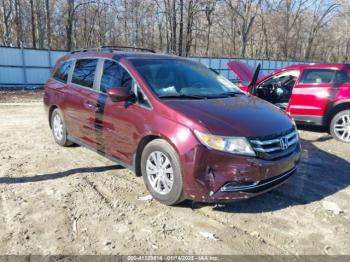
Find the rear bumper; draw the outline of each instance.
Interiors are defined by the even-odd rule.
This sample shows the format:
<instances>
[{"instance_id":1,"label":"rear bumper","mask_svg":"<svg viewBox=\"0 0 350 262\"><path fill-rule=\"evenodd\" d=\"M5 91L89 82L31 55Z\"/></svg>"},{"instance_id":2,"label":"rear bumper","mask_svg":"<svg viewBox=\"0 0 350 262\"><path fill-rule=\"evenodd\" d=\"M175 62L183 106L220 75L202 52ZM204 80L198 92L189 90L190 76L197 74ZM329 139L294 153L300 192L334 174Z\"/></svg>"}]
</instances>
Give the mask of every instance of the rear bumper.
<instances>
[{"instance_id":1,"label":"rear bumper","mask_svg":"<svg viewBox=\"0 0 350 262\"><path fill-rule=\"evenodd\" d=\"M201 202L227 202L250 198L262 194L275 188L287 181L290 177L296 173L297 164L300 160L301 150L299 144L292 153L285 157L273 160L266 160L253 157L239 156L214 150L210 150L200 146L195 151L194 157L195 161L192 165L192 169L185 163L184 178L184 192L186 198Z\"/></svg>"}]
</instances>

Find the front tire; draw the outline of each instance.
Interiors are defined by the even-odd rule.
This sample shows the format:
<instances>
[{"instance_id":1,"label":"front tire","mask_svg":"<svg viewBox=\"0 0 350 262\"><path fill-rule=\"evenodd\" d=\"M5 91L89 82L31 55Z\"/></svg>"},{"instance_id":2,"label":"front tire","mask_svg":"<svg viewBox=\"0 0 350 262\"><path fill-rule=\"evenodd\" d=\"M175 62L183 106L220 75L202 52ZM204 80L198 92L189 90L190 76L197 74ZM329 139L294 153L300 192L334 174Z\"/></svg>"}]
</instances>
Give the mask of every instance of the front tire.
<instances>
[{"instance_id":1,"label":"front tire","mask_svg":"<svg viewBox=\"0 0 350 262\"><path fill-rule=\"evenodd\" d=\"M55 140L57 144L58 144L65 147L69 146L73 144L72 142L68 140L67 135L67 131L62 112L57 108L52 112L51 116L51 120L50 118L52 132Z\"/></svg>"},{"instance_id":2,"label":"front tire","mask_svg":"<svg viewBox=\"0 0 350 262\"><path fill-rule=\"evenodd\" d=\"M160 202L167 205L174 205L183 201L183 184L180 163L177 153L169 143L162 139L156 139L147 144L142 153L141 160L141 168L142 174L146 187L153 197Z\"/></svg>"},{"instance_id":3,"label":"front tire","mask_svg":"<svg viewBox=\"0 0 350 262\"><path fill-rule=\"evenodd\" d=\"M330 126L330 132L333 137L339 141L343 142L350 143L350 110L343 110L345 111L341 111L334 116L331 121Z\"/></svg>"}]
</instances>

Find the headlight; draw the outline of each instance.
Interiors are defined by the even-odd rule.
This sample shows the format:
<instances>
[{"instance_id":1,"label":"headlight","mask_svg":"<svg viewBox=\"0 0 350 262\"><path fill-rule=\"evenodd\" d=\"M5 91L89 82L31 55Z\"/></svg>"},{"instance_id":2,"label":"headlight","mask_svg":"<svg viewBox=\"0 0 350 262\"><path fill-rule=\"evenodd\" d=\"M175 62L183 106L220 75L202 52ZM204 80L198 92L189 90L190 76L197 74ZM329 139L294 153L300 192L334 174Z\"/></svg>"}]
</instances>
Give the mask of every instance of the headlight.
<instances>
[{"instance_id":1,"label":"headlight","mask_svg":"<svg viewBox=\"0 0 350 262\"><path fill-rule=\"evenodd\" d=\"M194 131L194 132L196 136L202 144L209 148L236 154L255 156L255 153L247 139L243 137L230 137L218 136L205 133L195 130Z\"/></svg>"}]
</instances>

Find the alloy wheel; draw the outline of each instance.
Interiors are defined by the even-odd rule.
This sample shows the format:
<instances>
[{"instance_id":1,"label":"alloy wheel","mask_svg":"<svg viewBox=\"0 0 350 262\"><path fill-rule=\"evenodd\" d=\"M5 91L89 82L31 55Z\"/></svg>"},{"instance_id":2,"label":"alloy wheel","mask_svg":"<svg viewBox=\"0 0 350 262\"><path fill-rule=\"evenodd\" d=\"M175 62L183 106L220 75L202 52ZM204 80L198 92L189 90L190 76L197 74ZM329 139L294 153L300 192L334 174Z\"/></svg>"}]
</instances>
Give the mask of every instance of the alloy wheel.
<instances>
[{"instance_id":1,"label":"alloy wheel","mask_svg":"<svg viewBox=\"0 0 350 262\"><path fill-rule=\"evenodd\" d=\"M163 195L168 194L171 190L173 186L174 180L174 172L172 167L171 162L167 156L163 153L159 151L153 151L148 157L146 163L146 171L147 177L153 190L159 194Z\"/></svg>"},{"instance_id":2,"label":"alloy wheel","mask_svg":"<svg viewBox=\"0 0 350 262\"><path fill-rule=\"evenodd\" d=\"M59 140L59 141L63 139L63 122L59 114L55 114L53 121L53 128L54 134L57 140Z\"/></svg>"},{"instance_id":3,"label":"alloy wheel","mask_svg":"<svg viewBox=\"0 0 350 262\"><path fill-rule=\"evenodd\" d=\"M350 114L345 114L347 115L342 115L336 122L334 126L334 132L338 138L346 142L350 142Z\"/></svg>"}]
</instances>

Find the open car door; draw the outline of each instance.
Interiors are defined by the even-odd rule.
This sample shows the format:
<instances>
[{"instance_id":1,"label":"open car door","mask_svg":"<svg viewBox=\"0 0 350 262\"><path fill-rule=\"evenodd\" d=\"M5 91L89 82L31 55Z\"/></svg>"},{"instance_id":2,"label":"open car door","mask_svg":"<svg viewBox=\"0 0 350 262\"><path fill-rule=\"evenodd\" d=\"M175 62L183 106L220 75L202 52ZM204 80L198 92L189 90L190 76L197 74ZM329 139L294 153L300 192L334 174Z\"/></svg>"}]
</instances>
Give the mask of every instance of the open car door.
<instances>
[{"instance_id":1,"label":"open car door","mask_svg":"<svg viewBox=\"0 0 350 262\"><path fill-rule=\"evenodd\" d=\"M251 92L255 89L253 87L252 89L252 84L254 85L259 82L259 78L260 80L263 76L260 70L260 65L257 66L259 67L258 71L251 66L246 63L238 61L231 61L227 63L228 67L234 72L241 81L238 85L241 89L247 92ZM252 81L255 75L255 80L253 84L252 82Z\"/></svg>"}]
</instances>

